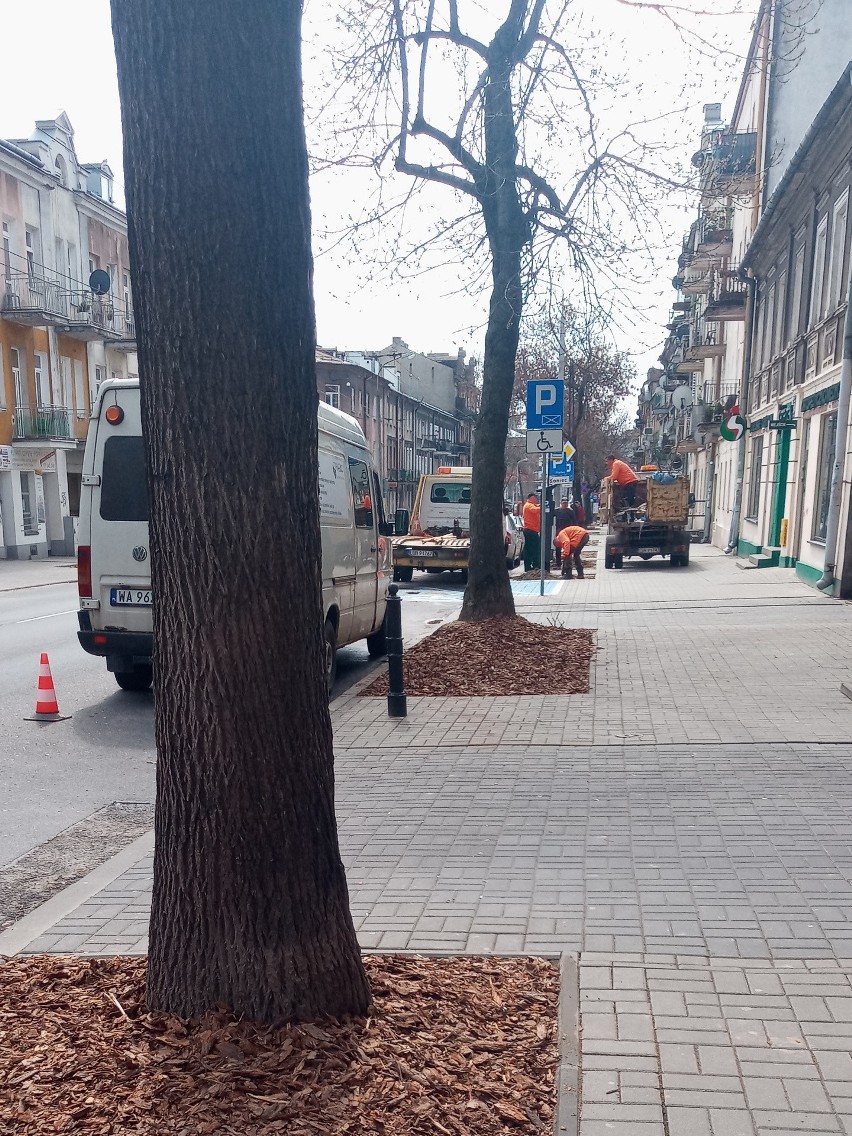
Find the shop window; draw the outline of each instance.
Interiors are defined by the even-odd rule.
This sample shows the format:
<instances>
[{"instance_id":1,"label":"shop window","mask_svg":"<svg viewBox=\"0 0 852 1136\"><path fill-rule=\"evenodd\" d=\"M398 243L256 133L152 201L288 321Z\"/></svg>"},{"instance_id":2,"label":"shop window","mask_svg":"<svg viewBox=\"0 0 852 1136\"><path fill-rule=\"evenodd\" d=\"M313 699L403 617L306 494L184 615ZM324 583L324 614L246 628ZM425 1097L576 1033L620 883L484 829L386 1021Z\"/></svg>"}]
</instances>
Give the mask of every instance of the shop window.
<instances>
[{"instance_id":1,"label":"shop window","mask_svg":"<svg viewBox=\"0 0 852 1136\"><path fill-rule=\"evenodd\" d=\"M836 412L822 416L820 428L819 452L813 521L812 540L825 543L826 534L832 474L834 459L838 417Z\"/></svg>"},{"instance_id":2,"label":"shop window","mask_svg":"<svg viewBox=\"0 0 852 1136\"><path fill-rule=\"evenodd\" d=\"M764 437L760 435L753 438L752 445L752 456L749 483L747 511L747 519L753 521L758 520L763 459Z\"/></svg>"}]
</instances>

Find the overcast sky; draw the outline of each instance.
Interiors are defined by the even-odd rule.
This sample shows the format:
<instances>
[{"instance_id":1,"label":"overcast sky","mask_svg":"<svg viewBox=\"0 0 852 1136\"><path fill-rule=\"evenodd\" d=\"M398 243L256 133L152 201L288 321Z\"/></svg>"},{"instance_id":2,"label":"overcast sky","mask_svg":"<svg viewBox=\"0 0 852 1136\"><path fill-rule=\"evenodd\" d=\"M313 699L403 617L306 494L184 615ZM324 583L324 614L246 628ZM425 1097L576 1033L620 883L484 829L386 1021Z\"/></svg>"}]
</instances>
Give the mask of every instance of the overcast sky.
<instances>
[{"instance_id":1,"label":"overcast sky","mask_svg":"<svg viewBox=\"0 0 852 1136\"><path fill-rule=\"evenodd\" d=\"M27 137L36 121L65 109L73 125L78 156L85 163L107 158L116 174L118 193L123 194L121 167L121 127L108 1L29 0L24 4L4 4L4 95L0 103L0 138ZM683 114L660 119L659 135L684 161L695 148L704 102L723 102L723 115L731 110L757 0L680 0L683 6L718 13L690 23L716 43L730 45L731 54L716 54L684 44L682 35L650 10L632 11L618 0L574 0L578 14L603 35L609 59L629 80L618 93L626 115L648 117L682 106ZM481 356L487 297L458 295L458 271L437 270L395 286L370 282L369 257L362 249L359 262L346 247L326 252L323 231L332 227L343 201L359 191L359 181L337 178L316 179L312 186L316 236L316 291L319 343L342 348L378 348L398 334L419 350L465 350ZM663 234L658 240L662 270L653 283L643 285L640 318L616 333L619 347L634 354L641 371L653 362L662 340L661 328L673 296L670 283L681 235L689 219L681 203L672 202L660 212ZM310 40L325 34L336 0L307 0L306 35ZM506 0L471 1L483 14L502 12ZM309 67L305 83L321 83L323 78Z\"/></svg>"}]
</instances>

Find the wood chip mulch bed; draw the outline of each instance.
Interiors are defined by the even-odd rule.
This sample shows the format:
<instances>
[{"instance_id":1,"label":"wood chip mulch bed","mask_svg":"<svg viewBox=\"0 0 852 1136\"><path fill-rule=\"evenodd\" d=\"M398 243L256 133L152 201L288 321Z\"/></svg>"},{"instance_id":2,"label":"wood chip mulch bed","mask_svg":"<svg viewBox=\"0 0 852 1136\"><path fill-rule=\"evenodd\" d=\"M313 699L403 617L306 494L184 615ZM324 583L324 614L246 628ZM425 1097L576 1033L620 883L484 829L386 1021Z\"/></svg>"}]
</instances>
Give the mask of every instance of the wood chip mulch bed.
<instances>
[{"instance_id":1,"label":"wood chip mulch bed","mask_svg":"<svg viewBox=\"0 0 852 1136\"><path fill-rule=\"evenodd\" d=\"M11 958L0 963L4 993L0 1018L0 1131L6 1136L44 1136L58 1133L79 1136L273 1136L337 1136L521 1136L552 1131L557 1057L558 969L542 959L371 957L365 959L375 1003L371 1019L265 1029L220 1013L196 1023L146 1013L143 1003L145 960L126 958L90 959L36 956Z\"/></svg>"},{"instance_id":2,"label":"wood chip mulch bed","mask_svg":"<svg viewBox=\"0 0 852 1136\"><path fill-rule=\"evenodd\" d=\"M590 689L590 669L595 650L592 630L556 627L538 624L517 616L474 622L448 623L404 653L405 692L412 696L450 697L501 696L588 693ZM378 697L387 695L388 679L386 671L359 693L365 696Z\"/></svg>"}]
</instances>

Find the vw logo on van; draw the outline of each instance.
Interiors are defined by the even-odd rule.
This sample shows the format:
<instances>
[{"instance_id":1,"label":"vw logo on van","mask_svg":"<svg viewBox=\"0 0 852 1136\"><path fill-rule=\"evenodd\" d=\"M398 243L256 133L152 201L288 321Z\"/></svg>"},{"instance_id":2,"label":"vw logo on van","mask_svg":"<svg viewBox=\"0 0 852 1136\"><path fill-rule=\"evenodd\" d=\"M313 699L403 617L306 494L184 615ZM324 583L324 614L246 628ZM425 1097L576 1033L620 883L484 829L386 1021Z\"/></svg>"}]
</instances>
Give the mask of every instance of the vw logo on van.
<instances>
[{"instance_id":1,"label":"vw logo on van","mask_svg":"<svg viewBox=\"0 0 852 1136\"><path fill-rule=\"evenodd\" d=\"M148 553L145 547L140 545L133 548L132 553L133 559L138 562L143 562L147 557Z\"/></svg>"}]
</instances>

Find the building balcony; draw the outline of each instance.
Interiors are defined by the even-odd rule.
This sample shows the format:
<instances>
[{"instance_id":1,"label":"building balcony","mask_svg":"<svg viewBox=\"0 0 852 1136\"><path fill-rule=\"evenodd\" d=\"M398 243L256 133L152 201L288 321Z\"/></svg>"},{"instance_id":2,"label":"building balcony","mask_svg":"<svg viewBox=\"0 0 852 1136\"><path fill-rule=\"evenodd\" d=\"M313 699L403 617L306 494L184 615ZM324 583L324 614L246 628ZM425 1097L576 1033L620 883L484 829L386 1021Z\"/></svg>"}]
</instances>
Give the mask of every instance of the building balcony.
<instances>
[{"instance_id":1,"label":"building balcony","mask_svg":"<svg viewBox=\"0 0 852 1136\"><path fill-rule=\"evenodd\" d=\"M9 254L9 262L0 290L0 315L8 321L31 327L52 327L61 333L80 340L135 341L135 326L131 309L120 307L111 296L97 296L84 283L60 275L35 262L29 262L16 254ZM135 350L135 343L129 350Z\"/></svg>"},{"instance_id":2,"label":"building balcony","mask_svg":"<svg viewBox=\"0 0 852 1136\"><path fill-rule=\"evenodd\" d=\"M722 356L725 352L725 345L718 342L719 334L717 326L707 327L703 320L698 320L691 329L689 347L687 351L687 359L700 360Z\"/></svg>"},{"instance_id":3,"label":"building balcony","mask_svg":"<svg viewBox=\"0 0 852 1136\"><path fill-rule=\"evenodd\" d=\"M757 132L728 133L721 130L712 134L709 147L693 155L692 163L701 173L702 190L706 195L721 196L752 193L755 186L757 143Z\"/></svg>"},{"instance_id":4,"label":"building balcony","mask_svg":"<svg viewBox=\"0 0 852 1136\"><path fill-rule=\"evenodd\" d=\"M701 394L704 404L713 408L721 407L723 411L736 402L738 395L738 383L705 382L702 387Z\"/></svg>"},{"instance_id":5,"label":"building balcony","mask_svg":"<svg viewBox=\"0 0 852 1136\"><path fill-rule=\"evenodd\" d=\"M746 317L748 286L745 278L739 276L738 270L733 269L712 272L712 281L707 303L702 314L705 320L716 322L743 322Z\"/></svg>"},{"instance_id":6,"label":"building balcony","mask_svg":"<svg viewBox=\"0 0 852 1136\"><path fill-rule=\"evenodd\" d=\"M711 281L710 264L702 265L691 264L685 271L682 279L681 290L683 294L690 296L705 295L710 291Z\"/></svg>"},{"instance_id":7,"label":"building balcony","mask_svg":"<svg viewBox=\"0 0 852 1136\"><path fill-rule=\"evenodd\" d=\"M16 409L13 419L13 439L18 440L71 440L75 438L72 422L72 415L68 409L59 407L44 407L32 411L25 408Z\"/></svg>"}]
</instances>

